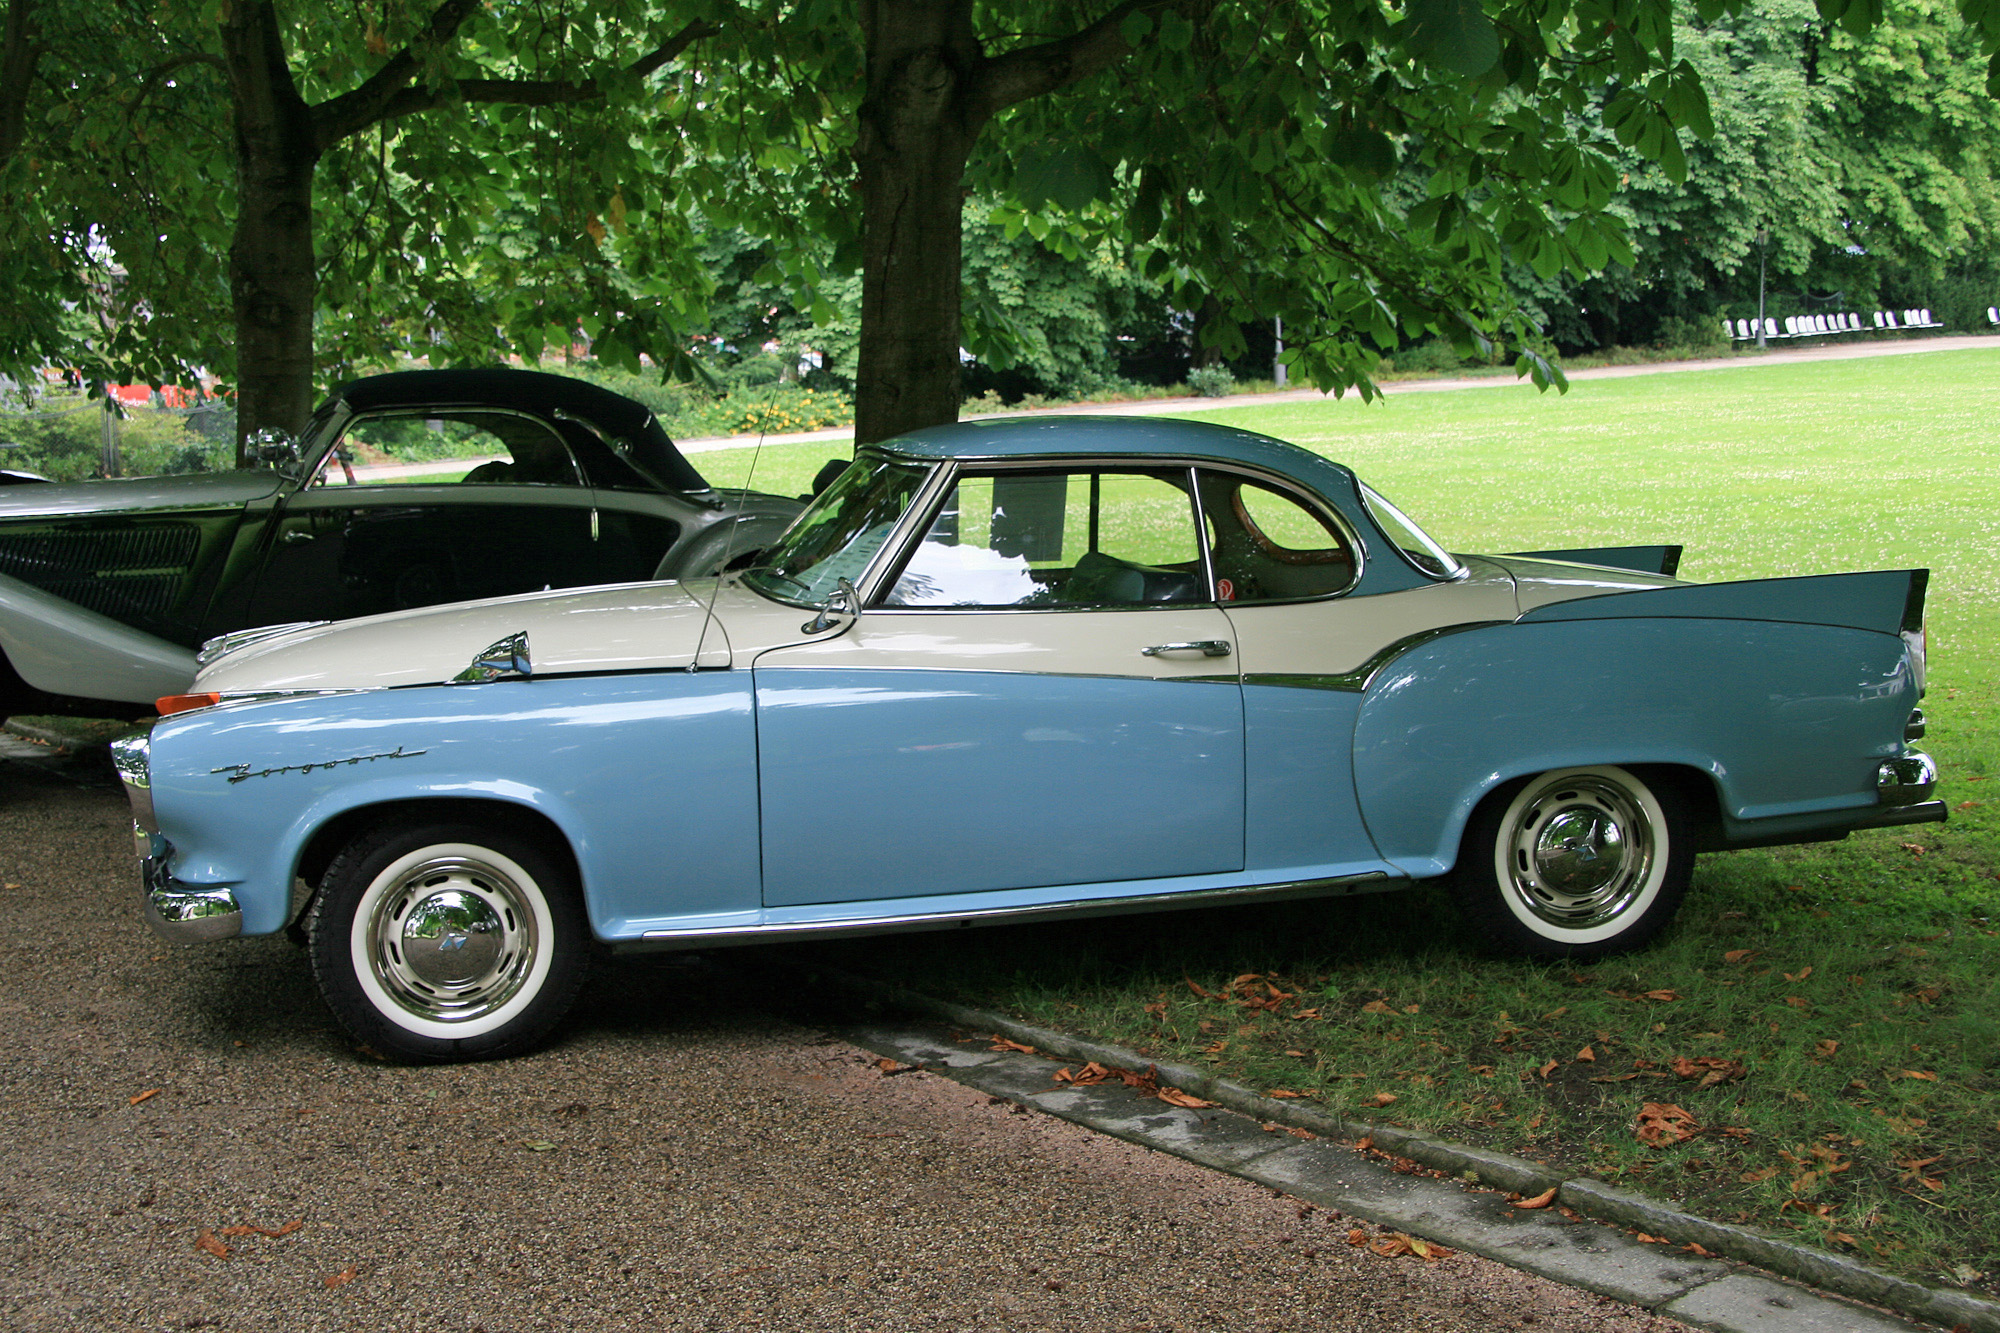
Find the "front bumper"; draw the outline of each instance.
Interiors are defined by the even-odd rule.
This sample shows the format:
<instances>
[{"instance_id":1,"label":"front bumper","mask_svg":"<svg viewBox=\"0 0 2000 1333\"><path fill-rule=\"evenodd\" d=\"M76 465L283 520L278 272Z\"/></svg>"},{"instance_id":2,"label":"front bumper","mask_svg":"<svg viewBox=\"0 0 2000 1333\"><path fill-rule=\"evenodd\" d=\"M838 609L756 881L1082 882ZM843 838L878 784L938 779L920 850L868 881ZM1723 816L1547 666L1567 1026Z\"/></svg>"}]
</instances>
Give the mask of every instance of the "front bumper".
<instances>
[{"instance_id":1,"label":"front bumper","mask_svg":"<svg viewBox=\"0 0 2000 1333\"><path fill-rule=\"evenodd\" d=\"M236 937L242 933L242 911L231 887L191 885L174 879L170 872L173 847L159 832L152 804L148 736L121 737L111 743L112 759L134 814L135 850L140 860L141 887L145 898L144 915L149 926L164 939L179 943L206 942Z\"/></svg>"}]
</instances>

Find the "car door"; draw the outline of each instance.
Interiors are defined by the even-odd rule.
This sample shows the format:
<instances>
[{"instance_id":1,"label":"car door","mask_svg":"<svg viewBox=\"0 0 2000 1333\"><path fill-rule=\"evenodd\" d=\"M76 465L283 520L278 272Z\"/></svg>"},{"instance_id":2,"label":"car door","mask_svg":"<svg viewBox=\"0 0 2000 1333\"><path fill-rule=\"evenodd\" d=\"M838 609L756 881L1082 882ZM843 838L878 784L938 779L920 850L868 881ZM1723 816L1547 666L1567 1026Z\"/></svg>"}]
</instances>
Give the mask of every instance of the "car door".
<instances>
[{"instance_id":1,"label":"car door","mask_svg":"<svg viewBox=\"0 0 2000 1333\"><path fill-rule=\"evenodd\" d=\"M1188 469L967 468L940 495L901 564L879 580L874 602L843 635L763 653L755 664L766 907L947 896L1063 886L1142 885L1171 891L1175 878L1241 871L1243 864L1243 721L1228 618L1214 603L1195 523Z\"/></svg>"},{"instance_id":2,"label":"car door","mask_svg":"<svg viewBox=\"0 0 2000 1333\"><path fill-rule=\"evenodd\" d=\"M387 413L359 417L326 456L317 476L286 499L268 527L248 624L352 617L440 603L607 581L594 498L563 441L548 424L526 415L490 409L438 409L435 414Z\"/></svg>"},{"instance_id":3,"label":"car door","mask_svg":"<svg viewBox=\"0 0 2000 1333\"><path fill-rule=\"evenodd\" d=\"M1394 645L1454 624L1511 619L1515 612L1511 579L1492 567L1462 571L1457 577L1379 594L1367 594L1363 579L1367 559L1397 560L1384 542L1364 543L1332 507L1284 479L1206 467L1197 476L1217 594L1229 618L1242 676L1246 727L1247 869L1287 879L1337 878L1384 867L1364 820L1353 773L1356 724L1372 666Z\"/></svg>"}]
</instances>

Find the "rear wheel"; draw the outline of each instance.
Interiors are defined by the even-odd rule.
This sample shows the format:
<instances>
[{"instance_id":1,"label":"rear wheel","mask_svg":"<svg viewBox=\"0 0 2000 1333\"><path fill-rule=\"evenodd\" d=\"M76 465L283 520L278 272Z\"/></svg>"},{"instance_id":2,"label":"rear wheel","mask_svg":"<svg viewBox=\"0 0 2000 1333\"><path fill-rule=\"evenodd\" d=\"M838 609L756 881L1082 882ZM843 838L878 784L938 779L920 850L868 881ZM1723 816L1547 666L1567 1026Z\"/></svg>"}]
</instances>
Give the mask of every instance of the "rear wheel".
<instances>
[{"instance_id":1,"label":"rear wheel","mask_svg":"<svg viewBox=\"0 0 2000 1333\"><path fill-rule=\"evenodd\" d=\"M1678 794L1649 784L1623 768L1602 766L1553 771L1504 788L1487 798L1469 821L1456 874L1464 909L1497 949L1532 956L1589 959L1640 948L1671 920L1691 880L1693 853Z\"/></svg>"},{"instance_id":2,"label":"rear wheel","mask_svg":"<svg viewBox=\"0 0 2000 1333\"><path fill-rule=\"evenodd\" d=\"M314 971L329 1007L355 1037L384 1056L411 1062L482 1059L517 1054L540 1040L568 1010L586 974L590 948L587 919L567 862L531 839L478 823L395 821L375 826L336 857L323 878L307 926Z\"/></svg>"}]
</instances>

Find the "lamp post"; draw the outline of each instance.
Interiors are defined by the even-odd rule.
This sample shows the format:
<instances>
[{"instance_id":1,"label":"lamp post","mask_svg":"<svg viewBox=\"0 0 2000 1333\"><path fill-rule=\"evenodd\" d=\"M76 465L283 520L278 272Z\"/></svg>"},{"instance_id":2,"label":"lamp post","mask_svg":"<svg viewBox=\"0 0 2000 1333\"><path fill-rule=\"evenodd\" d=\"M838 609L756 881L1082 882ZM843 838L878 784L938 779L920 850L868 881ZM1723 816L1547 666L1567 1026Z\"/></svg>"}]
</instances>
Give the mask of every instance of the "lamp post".
<instances>
[{"instance_id":1,"label":"lamp post","mask_svg":"<svg viewBox=\"0 0 2000 1333\"><path fill-rule=\"evenodd\" d=\"M1287 374L1288 368L1282 359L1284 350L1282 317L1274 317L1274 338L1275 346L1273 367L1275 384L1280 388L1286 387L1288 378Z\"/></svg>"},{"instance_id":2,"label":"lamp post","mask_svg":"<svg viewBox=\"0 0 2000 1333\"><path fill-rule=\"evenodd\" d=\"M1765 315L1765 296L1766 252L1768 240L1768 229L1760 228L1755 235L1759 248L1759 292L1757 326L1757 345L1760 350L1767 350Z\"/></svg>"}]
</instances>

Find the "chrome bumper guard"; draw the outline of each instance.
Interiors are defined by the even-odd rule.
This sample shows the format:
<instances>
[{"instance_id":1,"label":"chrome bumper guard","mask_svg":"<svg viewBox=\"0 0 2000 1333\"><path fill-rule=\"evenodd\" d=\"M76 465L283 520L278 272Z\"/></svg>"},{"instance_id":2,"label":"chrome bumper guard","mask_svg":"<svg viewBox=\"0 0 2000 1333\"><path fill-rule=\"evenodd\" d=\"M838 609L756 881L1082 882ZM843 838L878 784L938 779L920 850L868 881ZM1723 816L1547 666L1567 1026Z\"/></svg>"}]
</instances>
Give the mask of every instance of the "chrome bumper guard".
<instances>
[{"instance_id":1,"label":"chrome bumper guard","mask_svg":"<svg viewBox=\"0 0 2000 1333\"><path fill-rule=\"evenodd\" d=\"M242 933L242 913L232 890L226 886L188 885L173 878L169 870L173 848L159 832L154 815L150 779L148 736L141 735L118 738L111 743L113 762L133 812L135 851L140 859L140 874L147 923L158 935L172 942L206 942L232 938Z\"/></svg>"},{"instance_id":2,"label":"chrome bumper guard","mask_svg":"<svg viewBox=\"0 0 2000 1333\"><path fill-rule=\"evenodd\" d=\"M1886 760L1878 766L1877 777L1878 806L1864 813L1854 826L1858 829L1946 821L1949 813L1945 802L1932 799L1938 776L1935 762L1926 754L1911 750L1902 757Z\"/></svg>"}]
</instances>

